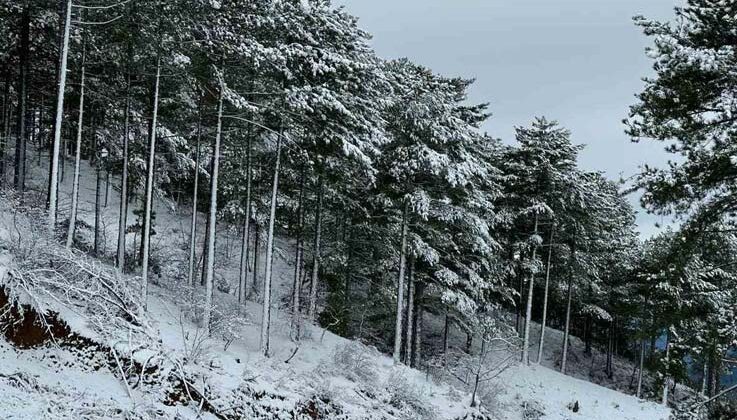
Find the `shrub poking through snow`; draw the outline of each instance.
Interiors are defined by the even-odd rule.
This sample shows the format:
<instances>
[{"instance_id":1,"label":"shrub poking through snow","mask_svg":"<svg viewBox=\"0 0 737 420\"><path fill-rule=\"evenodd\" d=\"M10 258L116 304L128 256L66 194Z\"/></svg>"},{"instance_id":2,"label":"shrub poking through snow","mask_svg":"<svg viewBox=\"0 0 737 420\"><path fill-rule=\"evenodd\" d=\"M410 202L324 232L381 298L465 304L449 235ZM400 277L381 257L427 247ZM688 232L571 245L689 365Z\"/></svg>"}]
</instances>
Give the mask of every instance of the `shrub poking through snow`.
<instances>
[{"instance_id":1,"label":"shrub poking through snow","mask_svg":"<svg viewBox=\"0 0 737 420\"><path fill-rule=\"evenodd\" d=\"M333 354L333 362L337 371L351 381L371 385L376 382L376 367L372 359L373 358L366 346L356 342L350 342L347 344L336 348Z\"/></svg>"},{"instance_id":2,"label":"shrub poking through snow","mask_svg":"<svg viewBox=\"0 0 737 420\"><path fill-rule=\"evenodd\" d=\"M388 403L399 411L400 418L412 419L419 418L430 420L435 419L437 415L429 402L424 389L412 380L409 369L401 367L395 367L387 379L384 387L388 394Z\"/></svg>"}]
</instances>

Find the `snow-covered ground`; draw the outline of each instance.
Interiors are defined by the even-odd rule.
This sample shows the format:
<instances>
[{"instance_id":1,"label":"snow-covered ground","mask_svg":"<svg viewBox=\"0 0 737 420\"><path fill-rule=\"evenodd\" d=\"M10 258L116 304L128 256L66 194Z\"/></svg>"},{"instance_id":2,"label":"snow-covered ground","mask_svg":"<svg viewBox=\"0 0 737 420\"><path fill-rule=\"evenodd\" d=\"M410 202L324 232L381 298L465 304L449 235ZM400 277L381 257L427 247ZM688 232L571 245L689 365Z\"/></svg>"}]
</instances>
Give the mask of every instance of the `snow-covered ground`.
<instances>
[{"instance_id":1,"label":"snow-covered ground","mask_svg":"<svg viewBox=\"0 0 737 420\"><path fill-rule=\"evenodd\" d=\"M282 239L277 244L283 252L277 253L274 283L271 354L268 358L259 354L260 303L248 301L244 314L249 323L243 326L238 338L228 345L215 337L199 342L201 331L174 301L171 290L164 287L151 287L147 313L161 340L162 351L169 359L185 361L188 372L198 379L198 385L227 418L311 418L314 404L324 404L322 418L349 419L450 419L473 418L469 392L438 381L428 374L404 367L395 367L388 356L310 325L304 339L297 343L288 336L290 317L277 306L289 292L292 277L290 242ZM149 418L216 418L213 413L195 406L165 405L166 394L154 393L147 386L129 390L120 373L104 362L93 366L72 349L51 344L31 350L19 350L0 337L0 417L9 419L146 418L139 410L143 406ZM488 404L489 413L496 419L668 419L669 409L552 370L561 332L548 330L549 347L542 366L512 366L491 384L495 394L494 404ZM188 213L160 200L157 204L157 234L154 238L154 249L179 245L188 232ZM94 199L94 177L90 168L83 163L81 218L91 224ZM104 214L107 228L105 232L108 251L114 247L118 204L117 192L112 190ZM73 312L61 309L63 318L81 335L91 335ZM237 276L237 251L232 257L233 263L220 266L222 276ZM68 197L71 188L69 171L62 186L62 197ZM223 238L218 241L221 249L238 243L237 238ZM243 400L254 400L252 412L242 412ZM587 374L573 363L572 374L584 379ZM233 296L218 294L215 301L233 301ZM43 175L44 168L34 166L33 170ZM62 200L62 210L69 203ZM131 205L130 223L134 220ZM35 188L43 189L40 181Z\"/></svg>"}]
</instances>

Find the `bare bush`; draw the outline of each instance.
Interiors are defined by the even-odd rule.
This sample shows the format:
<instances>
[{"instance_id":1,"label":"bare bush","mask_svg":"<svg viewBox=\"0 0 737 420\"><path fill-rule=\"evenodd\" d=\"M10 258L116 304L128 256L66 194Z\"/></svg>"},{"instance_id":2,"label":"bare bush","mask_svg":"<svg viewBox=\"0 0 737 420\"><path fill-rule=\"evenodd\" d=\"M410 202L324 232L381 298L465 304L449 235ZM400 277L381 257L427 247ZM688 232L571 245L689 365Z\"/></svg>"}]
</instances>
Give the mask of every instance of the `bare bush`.
<instances>
[{"instance_id":1,"label":"bare bush","mask_svg":"<svg viewBox=\"0 0 737 420\"><path fill-rule=\"evenodd\" d=\"M371 385L376 382L376 374L377 368L373 361L372 355L367 347L357 342L350 342L342 346L337 347L334 351L333 356L333 363L338 372L353 382L359 382Z\"/></svg>"},{"instance_id":2,"label":"bare bush","mask_svg":"<svg viewBox=\"0 0 737 420\"><path fill-rule=\"evenodd\" d=\"M429 400L424 388L411 379L409 369L401 367L395 367L385 382L385 389L388 394L388 403L399 411L401 418L411 419L420 418L430 420L437 418L437 414Z\"/></svg>"}]
</instances>

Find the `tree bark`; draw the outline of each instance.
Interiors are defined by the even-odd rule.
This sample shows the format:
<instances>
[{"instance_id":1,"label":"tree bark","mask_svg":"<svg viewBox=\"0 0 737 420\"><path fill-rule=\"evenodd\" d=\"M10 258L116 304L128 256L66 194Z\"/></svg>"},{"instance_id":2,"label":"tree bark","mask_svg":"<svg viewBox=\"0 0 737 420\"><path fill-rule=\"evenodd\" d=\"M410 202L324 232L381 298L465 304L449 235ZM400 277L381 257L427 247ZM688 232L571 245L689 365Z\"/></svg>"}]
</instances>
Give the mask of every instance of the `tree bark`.
<instances>
[{"instance_id":1,"label":"tree bark","mask_svg":"<svg viewBox=\"0 0 737 420\"><path fill-rule=\"evenodd\" d=\"M102 182L101 173L101 163L98 158L98 161L95 166L96 166L96 179L95 202L95 214L94 237L94 254L97 259L101 257L100 249L101 233L101 186Z\"/></svg>"},{"instance_id":2,"label":"tree bark","mask_svg":"<svg viewBox=\"0 0 737 420\"><path fill-rule=\"evenodd\" d=\"M66 241L66 247L71 248L73 244L76 226L76 221L78 206L80 169L84 110L85 88L85 68L86 50L83 44L82 60L80 82L80 93L79 110L76 142L75 155L75 164L71 202L71 210Z\"/></svg>"},{"instance_id":3,"label":"tree bark","mask_svg":"<svg viewBox=\"0 0 737 420\"><path fill-rule=\"evenodd\" d=\"M414 300L415 304L414 319L414 332L412 362L411 366L417 368L421 365L422 359L422 339L424 315L424 293L426 286L425 282L415 282L415 295Z\"/></svg>"},{"instance_id":4,"label":"tree bark","mask_svg":"<svg viewBox=\"0 0 737 420\"><path fill-rule=\"evenodd\" d=\"M567 293L567 297L566 314L564 336L562 358L560 371L564 374L566 373L566 369L568 346L570 326L571 307L572 299L572 278L569 278L568 282Z\"/></svg>"},{"instance_id":5,"label":"tree bark","mask_svg":"<svg viewBox=\"0 0 737 420\"><path fill-rule=\"evenodd\" d=\"M530 338L530 330L532 319L532 310L534 286L535 272L530 273L526 306L525 321L523 339L523 345L522 362L526 365L530 364L529 358ZM534 235L537 236L538 230L538 214L535 215L534 230ZM536 259L537 245L534 245L532 252L532 262L534 263Z\"/></svg>"},{"instance_id":6,"label":"tree bark","mask_svg":"<svg viewBox=\"0 0 737 420\"><path fill-rule=\"evenodd\" d=\"M72 0L67 0L66 5L64 31L62 39L61 59L57 98L57 105L54 132L54 140L52 153L50 173L49 204L49 210L48 227L50 235L54 236L57 218L58 186L59 155L61 143L61 133L63 117L64 103L64 96L66 85L66 75L67 69L72 7Z\"/></svg>"},{"instance_id":7,"label":"tree bark","mask_svg":"<svg viewBox=\"0 0 737 420\"><path fill-rule=\"evenodd\" d=\"M667 332L666 339L665 358L666 362L666 369L663 388L662 399L661 403L667 406L668 400L668 394L670 382L670 372L669 374L670 366L669 367L670 361L670 328L669 328Z\"/></svg>"},{"instance_id":8,"label":"tree bark","mask_svg":"<svg viewBox=\"0 0 737 420\"><path fill-rule=\"evenodd\" d=\"M154 170L155 160L156 133L157 125L161 68L161 60L159 57L157 61L154 91L153 112L150 133L149 150L144 209L144 215L142 237L142 245L143 249L142 256L142 296L144 311L147 306L148 276L150 244L151 217L153 202Z\"/></svg>"},{"instance_id":9,"label":"tree bark","mask_svg":"<svg viewBox=\"0 0 737 420\"><path fill-rule=\"evenodd\" d=\"M317 286L319 274L319 267L321 259L320 252L322 225L323 189L323 179L322 174L318 175L317 196L317 204L315 220L315 231L313 251L313 261L312 276L310 286L310 297L308 313L310 320L314 321L316 316L317 296Z\"/></svg>"},{"instance_id":10,"label":"tree bark","mask_svg":"<svg viewBox=\"0 0 737 420\"><path fill-rule=\"evenodd\" d=\"M261 332L260 351L264 356L269 357L270 345L270 335L271 283L274 235L274 231L276 212L281 153L282 141L282 131L281 128L277 141L276 159L274 173L271 196L269 224L267 235L266 264L263 292L263 307Z\"/></svg>"},{"instance_id":11,"label":"tree bark","mask_svg":"<svg viewBox=\"0 0 737 420\"><path fill-rule=\"evenodd\" d=\"M223 104L224 100L225 88L224 74L219 74L220 90L219 94L216 135L213 150L213 165L211 177L210 205L209 210L209 221L210 227L207 237L207 258L205 284L206 291L203 315L203 327L209 336L211 332L210 326L212 306L214 275L215 243L216 230L217 204L220 151L222 128Z\"/></svg>"},{"instance_id":12,"label":"tree bark","mask_svg":"<svg viewBox=\"0 0 737 420\"><path fill-rule=\"evenodd\" d=\"M243 227L243 234L241 248L240 275L239 290L239 302L245 304L246 300L246 290L248 282L249 272L248 265L249 267L249 243L250 229L251 207L251 136L250 131L247 135L246 156L246 190L245 211Z\"/></svg>"},{"instance_id":13,"label":"tree bark","mask_svg":"<svg viewBox=\"0 0 737 420\"><path fill-rule=\"evenodd\" d=\"M10 97L10 80L6 79L4 88L3 111L3 117L2 131L0 141L0 186L5 184L5 175L6 171L5 167L6 153L5 151L10 128L10 121L12 117L12 105Z\"/></svg>"},{"instance_id":14,"label":"tree bark","mask_svg":"<svg viewBox=\"0 0 737 420\"><path fill-rule=\"evenodd\" d=\"M553 222L551 229L546 267L546 272L544 292L543 310L541 322L541 326L539 338L538 354L537 359L537 364L541 364L542 360L544 348L544 340L547 318L547 314L549 294L549 289L552 255L555 229L555 225Z\"/></svg>"},{"instance_id":15,"label":"tree bark","mask_svg":"<svg viewBox=\"0 0 737 420\"><path fill-rule=\"evenodd\" d=\"M292 328L294 332L295 341L299 341L301 337L301 301L302 278L301 279L303 261L302 263L303 254L304 212L305 177L306 179L305 170L303 167L301 178L301 182L298 205L297 237L295 263L295 268L292 301Z\"/></svg>"},{"instance_id":16,"label":"tree bark","mask_svg":"<svg viewBox=\"0 0 737 420\"><path fill-rule=\"evenodd\" d=\"M254 277L251 286L252 286L251 295L255 298L259 295L259 291L258 287L259 283L258 272L260 248L260 228L257 222L254 226L254 252L253 275Z\"/></svg>"},{"instance_id":17,"label":"tree bark","mask_svg":"<svg viewBox=\"0 0 737 420\"><path fill-rule=\"evenodd\" d=\"M641 399L642 395L643 371L644 367L645 347L645 341L643 338L640 343L640 350L639 369L637 382L637 386L636 397Z\"/></svg>"},{"instance_id":18,"label":"tree bark","mask_svg":"<svg viewBox=\"0 0 737 420\"><path fill-rule=\"evenodd\" d=\"M407 338L405 348L405 364L411 367L413 358L413 339L414 332L413 330L415 319L413 312L415 303L414 300L415 289L413 264L414 266L414 260L411 256L409 259L407 278L408 276L407 307L406 332Z\"/></svg>"},{"instance_id":19,"label":"tree bark","mask_svg":"<svg viewBox=\"0 0 737 420\"><path fill-rule=\"evenodd\" d=\"M200 160L201 156L200 151L200 147L202 128L202 97L204 94L202 92L198 107L198 123L195 144L195 167L193 191L192 211L191 218L190 227L189 250L188 265L187 284L192 287L196 286L194 277L196 261L196 240L198 207L199 185Z\"/></svg>"},{"instance_id":20,"label":"tree bark","mask_svg":"<svg viewBox=\"0 0 737 420\"><path fill-rule=\"evenodd\" d=\"M404 293L404 281L406 261L406 255L408 228L409 201L405 199L402 217L401 227L399 271L397 285L397 303L394 346L393 357L394 364L397 365L401 363L401 355L402 335L403 325L402 318L404 307L403 301Z\"/></svg>"},{"instance_id":21,"label":"tree bark","mask_svg":"<svg viewBox=\"0 0 737 420\"><path fill-rule=\"evenodd\" d=\"M28 96L27 87L28 63L30 51L30 4L26 1L23 8L21 22L19 65L18 111L17 134L15 152L14 181L14 186L17 191L25 192L25 174L27 123L27 108Z\"/></svg>"},{"instance_id":22,"label":"tree bark","mask_svg":"<svg viewBox=\"0 0 737 420\"><path fill-rule=\"evenodd\" d=\"M129 169L128 165L129 153L130 129L131 95L131 76L129 68L127 76L126 98L124 122L123 150L120 200L117 251L117 266L120 271L124 271L125 263L126 238L127 228L128 196L128 175ZM129 66L130 68L130 56L129 58Z\"/></svg>"}]
</instances>

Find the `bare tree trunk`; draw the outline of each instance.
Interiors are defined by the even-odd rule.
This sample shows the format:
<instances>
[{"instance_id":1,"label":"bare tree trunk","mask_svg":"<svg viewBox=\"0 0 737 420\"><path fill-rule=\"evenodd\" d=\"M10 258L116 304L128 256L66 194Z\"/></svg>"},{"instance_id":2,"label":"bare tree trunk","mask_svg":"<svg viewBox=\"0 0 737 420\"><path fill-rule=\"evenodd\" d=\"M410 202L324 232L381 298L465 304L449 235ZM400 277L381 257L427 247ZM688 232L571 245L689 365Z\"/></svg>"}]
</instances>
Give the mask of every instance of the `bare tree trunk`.
<instances>
[{"instance_id":1,"label":"bare tree trunk","mask_svg":"<svg viewBox=\"0 0 737 420\"><path fill-rule=\"evenodd\" d=\"M404 281L406 261L406 255L408 228L408 222L409 202L405 199L404 207L402 215L400 255L398 279L397 284L397 305L395 331L395 338L393 356L394 364L397 365L401 363L402 328L403 326L402 318L404 307L403 301L404 293Z\"/></svg>"},{"instance_id":2,"label":"bare tree trunk","mask_svg":"<svg viewBox=\"0 0 737 420\"><path fill-rule=\"evenodd\" d=\"M28 97L27 86L28 64L30 49L30 25L31 23L29 5L26 0L23 7L21 22L19 65L18 113L17 134L15 150L14 185L15 189L21 192L25 192L25 176L27 116L27 107Z\"/></svg>"},{"instance_id":3,"label":"bare tree trunk","mask_svg":"<svg viewBox=\"0 0 737 420\"><path fill-rule=\"evenodd\" d=\"M643 371L644 367L645 347L645 341L646 340L642 339L640 345L640 351L639 370L638 375L637 390L636 394L637 398L641 398L642 396Z\"/></svg>"},{"instance_id":4,"label":"bare tree trunk","mask_svg":"<svg viewBox=\"0 0 737 420\"><path fill-rule=\"evenodd\" d=\"M526 365L530 364L529 358L530 338L530 330L532 319L532 309L534 286L535 273L534 271L530 274L530 278L528 286L528 291L523 339L523 345L522 362ZM537 236L538 230L538 217L537 213L535 216L534 231L534 235ZM532 252L532 262L535 263L537 249L537 245L534 245Z\"/></svg>"},{"instance_id":5,"label":"bare tree trunk","mask_svg":"<svg viewBox=\"0 0 737 420\"><path fill-rule=\"evenodd\" d=\"M258 272L259 261L260 233L260 228L257 222L254 226L254 259L253 268L254 278L253 278L251 294L254 298L259 295L259 291L258 287L259 283Z\"/></svg>"},{"instance_id":6,"label":"bare tree trunk","mask_svg":"<svg viewBox=\"0 0 737 420\"><path fill-rule=\"evenodd\" d=\"M298 207L297 237L295 263L295 269L292 300L292 328L295 332L294 337L298 342L301 338L301 308L302 276L302 272L304 245L304 207L305 177L306 179L305 169L303 168L302 172Z\"/></svg>"},{"instance_id":7,"label":"bare tree trunk","mask_svg":"<svg viewBox=\"0 0 737 420\"><path fill-rule=\"evenodd\" d=\"M144 216L142 238L142 245L143 249L142 256L142 293L141 293L144 309L146 309L147 305L148 276L150 243L151 217L153 202L154 169L155 161L155 157L156 135L159 99L159 91L161 71L161 60L159 57L157 61L154 91L153 112L149 146L148 167L146 185L144 209Z\"/></svg>"},{"instance_id":8,"label":"bare tree trunk","mask_svg":"<svg viewBox=\"0 0 737 420\"><path fill-rule=\"evenodd\" d=\"M555 228L555 224L552 224L549 242L549 250L547 258L545 283L543 309L539 339L539 345L538 350L537 363L540 364L542 360L544 347L544 338L547 319L547 315L549 292L549 284L551 268L551 263Z\"/></svg>"},{"instance_id":9,"label":"bare tree trunk","mask_svg":"<svg viewBox=\"0 0 737 420\"><path fill-rule=\"evenodd\" d=\"M313 321L315 321L317 301L317 286L319 274L319 266L321 258L320 253L321 240L322 222L323 190L323 179L322 174L318 175L317 196L317 203L315 225L315 236L313 250L313 260L312 277L310 285L310 297L308 313L308 317Z\"/></svg>"},{"instance_id":10,"label":"bare tree trunk","mask_svg":"<svg viewBox=\"0 0 737 420\"><path fill-rule=\"evenodd\" d=\"M10 128L10 121L12 117L12 104L10 96L10 83L9 76L6 77L4 89L3 110L3 117L2 131L0 141L0 185L5 185L5 174L6 146Z\"/></svg>"},{"instance_id":11,"label":"bare tree trunk","mask_svg":"<svg viewBox=\"0 0 737 420\"><path fill-rule=\"evenodd\" d=\"M273 253L274 231L276 212L281 153L282 141L282 131L281 128L277 142L276 158L272 188L270 210L269 225L267 234L266 267L264 279L263 296L263 308L261 332L260 351L264 356L269 357L270 345L269 338L270 340L271 292L271 282Z\"/></svg>"},{"instance_id":12,"label":"bare tree trunk","mask_svg":"<svg viewBox=\"0 0 737 420\"><path fill-rule=\"evenodd\" d=\"M126 235L127 229L128 195L128 169L130 129L131 95L131 75L129 68L127 76L126 101L125 107L124 126L122 169L120 198L118 235L117 252L117 267L122 271L125 266ZM129 59L129 67L130 65L130 57Z\"/></svg>"},{"instance_id":13,"label":"bare tree trunk","mask_svg":"<svg viewBox=\"0 0 737 420\"><path fill-rule=\"evenodd\" d=\"M76 225L76 221L78 206L80 169L83 125L85 90L85 67L86 51L83 44L80 86L80 97L75 156L75 166L73 182L71 209L66 241L66 247L71 248L73 243Z\"/></svg>"},{"instance_id":14,"label":"bare tree trunk","mask_svg":"<svg viewBox=\"0 0 737 420\"><path fill-rule=\"evenodd\" d=\"M207 238L207 258L205 284L206 292L204 306L203 325L209 337L210 333L210 327L213 293L214 271L217 206L218 183L219 171L220 151L224 94L225 87L224 74L219 75L220 88L218 106L217 127L216 131L211 179L209 218L210 227Z\"/></svg>"},{"instance_id":15,"label":"bare tree trunk","mask_svg":"<svg viewBox=\"0 0 737 420\"><path fill-rule=\"evenodd\" d=\"M479 365L476 370L475 375L474 386L472 394L471 402L470 406L475 408L477 404L476 397L480 380L481 372L484 369L483 364L485 350L486 340L482 338L480 351L479 358Z\"/></svg>"},{"instance_id":16,"label":"bare tree trunk","mask_svg":"<svg viewBox=\"0 0 737 420\"><path fill-rule=\"evenodd\" d=\"M668 400L668 396L670 381L671 380L670 375L670 352L671 342L670 344L671 336L670 327L667 332L666 339L665 357L666 363L666 369L664 381L662 399L661 403L667 406Z\"/></svg>"},{"instance_id":17,"label":"bare tree trunk","mask_svg":"<svg viewBox=\"0 0 737 420\"><path fill-rule=\"evenodd\" d=\"M95 202L95 214L94 237L94 254L98 259L101 255L100 251L101 215L101 186L102 182L101 173L101 166L102 162L98 161L96 164L96 179Z\"/></svg>"},{"instance_id":18,"label":"bare tree trunk","mask_svg":"<svg viewBox=\"0 0 737 420\"><path fill-rule=\"evenodd\" d=\"M413 268L414 262L412 257L410 257L408 267L407 309L406 330L405 357L405 364L411 367L413 356L412 358L413 348L413 336L414 332L413 330L415 318L413 312L415 303L414 300L415 289Z\"/></svg>"},{"instance_id":19,"label":"bare tree trunk","mask_svg":"<svg viewBox=\"0 0 737 420\"><path fill-rule=\"evenodd\" d=\"M252 181L251 172L251 136L250 131L247 135L246 166L246 193L245 210L242 241L241 248L240 276L239 289L239 302L246 303L246 291L249 275L249 242L250 230L251 208L251 185Z\"/></svg>"},{"instance_id":20,"label":"bare tree trunk","mask_svg":"<svg viewBox=\"0 0 737 420\"><path fill-rule=\"evenodd\" d=\"M190 227L189 250L188 265L187 284L193 287L195 284L194 276L196 260L196 234L198 205L199 183L200 161L200 147L202 128L202 98L200 98L198 124L195 145L195 168L193 192L192 211Z\"/></svg>"},{"instance_id":21,"label":"bare tree trunk","mask_svg":"<svg viewBox=\"0 0 737 420\"><path fill-rule=\"evenodd\" d=\"M569 336L570 326L571 306L572 300L572 278L569 278L567 292L567 298L566 315L564 335L562 358L560 371L564 374L566 373L566 367L568 347Z\"/></svg>"},{"instance_id":22,"label":"bare tree trunk","mask_svg":"<svg viewBox=\"0 0 737 420\"><path fill-rule=\"evenodd\" d=\"M444 320L443 337L443 355L447 355L449 348L449 341L450 325L450 321L449 316L446 311Z\"/></svg>"},{"instance_id":23,"label":"bare tree trunk","mask_svg":"<svg viewBox=\"0 0 737 420\"><path fill-rule=\"evenodd\" d=\"M424 282L415 282L415 295L414 300L415 304L414 319L414 336L413 343L412 362L411 366L417 368L421 365L422 359L422 341L424 313L424 307L423 303L424 297L424 293L426 286Z\"/></svg>"},{"instance_id":24,"label":"bare tree trunk","mask_svg":"<svg viewBox=\"0 0 737 420\"><path fill-rule=\"evenodd\" d=\"M61 54L61 59L60 72L57 96L57 106L54 133L54 139L50 172L51 172L49 194L49 211L48 228L51 235L55 235L56 220L57 222L58 184L59 156L61 141L61 134L64 106L64 96L66 85L66 75L67 69L72 7L72 0L67 0L66 5L65 20Z\"/></svg>"}]
</instances>

